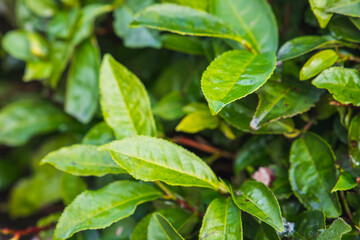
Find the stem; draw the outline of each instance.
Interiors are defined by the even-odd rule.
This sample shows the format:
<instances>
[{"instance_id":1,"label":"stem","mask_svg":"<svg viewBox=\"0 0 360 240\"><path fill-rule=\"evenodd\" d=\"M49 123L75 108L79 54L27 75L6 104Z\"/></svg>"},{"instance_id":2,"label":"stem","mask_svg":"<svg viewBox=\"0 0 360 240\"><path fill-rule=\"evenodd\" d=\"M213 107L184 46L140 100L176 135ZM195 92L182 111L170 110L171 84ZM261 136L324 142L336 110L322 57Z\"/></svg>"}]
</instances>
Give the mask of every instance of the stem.
<instances>
[{"instance_id":1,"label":"stem","mask_svg":"<svg viewBox=\"0 0 360 240\"><path fill-rule=\"evenodd\" d=\"M162 190L166 193L168 199L175 200L177 199L175 195L162 183L159 181L155 181L155 184Z\"/></svg>"},{"instance_id":2,"label":"stem","mask_svg":"<svg viewBox=\"0 0 360 240\"><path fill-rule=\"evenodd\" d=\"M13 236L12 240L16 240L20 239L20 237L27 235L35 235L43 231L53 228L55 225L56 224L52 224L42 227L32 227L25 229L21 230L7 229L9 228L0 229L0 234L9 235L13 235Z\"/></svg>"},{"instance_id":3,"label":"stem","mask_svg":"<svg viewBox=\"0 0 360 240\"><path fill-rule=\"evenodd\" d=\"M175 137L171 140L175 143L191 147L202 151L205 152L213 154L216 154L222 157L232 159L234 158L234 155L231 153L217 148L206 143L196 141L192 139L184 137L185 136L177 136L179 137Z\"/></svg>"},{"instance_id":4,"label":"stem","mask_svg":"<svg viewBox=\"0 0 360 240\"><path fill-rule=\"evenodd\" d=\"M349 207L346 201L345 196L343 191L340 191L340 197L341 199L346 212L351 221L353 220L353 216L352 215Z\"/></svg>"}]
</instances>

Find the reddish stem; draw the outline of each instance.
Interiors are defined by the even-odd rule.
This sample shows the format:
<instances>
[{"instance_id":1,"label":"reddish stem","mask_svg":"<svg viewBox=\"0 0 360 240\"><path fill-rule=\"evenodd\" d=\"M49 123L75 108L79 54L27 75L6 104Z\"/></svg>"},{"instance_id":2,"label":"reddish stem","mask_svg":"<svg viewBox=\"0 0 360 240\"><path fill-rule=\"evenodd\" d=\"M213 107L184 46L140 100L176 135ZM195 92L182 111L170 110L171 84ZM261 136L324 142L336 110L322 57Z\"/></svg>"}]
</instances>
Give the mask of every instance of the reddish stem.
<instances>
[{"instance_id":1,"label":"reddish stem","mask_svg":"<svg viewBox=\"0 0 360 240\"><path fill-rule=\"evenodd\" d=\"M204 142L195 141L195 140L181 136L177 136L172 139L173 142L179 144L191 147L202 151L205 152L213 154L218 154L223 157L233 159L234 157L234 155L233 154L226 151L224 151L208 144Z\"/></svg>"},{"instance_id":2,"label":"reddish stem","mask_svg":"<svg viewBox=\"0 0 360 240\"><path fill-rule=\"evenodd\" d=\"M204 214L194 207L191 206L186 202L182 200L177 198L175 201L180 205L180 207L190 210L192 212L197 214L201 217L205 216L204 215Z\"/></svg>"},{"instance_id":3,"label":"reddish stem","mask_svg":"<svg viewBox=\"0 0 360 240\"><path fill-rule=\"evenodd\" d=\"M0 229L0 233L6 235L11 235L15 236L11 239L18 239L23 236L28 235L35 235L43 231L53 228L55 225L56 224L53 224L42 227L30 227L26 229L18 230L10 229L8 228Z\"/></svg>"}]
</instances>

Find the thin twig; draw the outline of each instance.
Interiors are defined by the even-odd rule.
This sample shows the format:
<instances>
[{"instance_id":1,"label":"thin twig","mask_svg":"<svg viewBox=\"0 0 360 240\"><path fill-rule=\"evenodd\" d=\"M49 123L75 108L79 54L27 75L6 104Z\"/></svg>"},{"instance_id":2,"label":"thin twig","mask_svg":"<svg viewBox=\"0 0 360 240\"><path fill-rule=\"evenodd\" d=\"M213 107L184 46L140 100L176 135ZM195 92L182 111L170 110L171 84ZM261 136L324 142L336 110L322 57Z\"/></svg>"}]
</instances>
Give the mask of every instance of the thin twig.
<instances>
[{"instance_id":1,"label":"thin twig","mask_svg":"<svg viewBox=\"0 0 360 240\"><path fill-rule=\"evenodd\" d=\"M0 229L0 234L9 235L13 235L13 236L12 240L16 240L21 238L22 236L31 235L35 235L43 231L53 228L55 225L56 224L52 224L42 227L30 227L26 229L18 230L10 229L8 228Z\"/></svg>"},{"instance_id":2,"label":"thin twig","mask_svg":"<svg viewBox=\"0 0 360 240\"><path fill-rule=\"evenodd\" d=\"M340 191L340 197L342 201L345 211L351 221L353 220L353 217L351 213L350 209L348 205L343 191Z\"/></svg>"},{"instance_id":3,"label":"thin twig","mask_svg":"<svg viewBox=\"0 0 360 240\"><path fill-rule=\"evenodd\" d=\"M192 139L182 136L177 136L172 139L173 142L179 144L194 148L202 151L205 152L213 154L217 154L221 156L222 157L232 159L234 158L234 155L232 153L222 150L210 145L210 144L203 142L196 141Z\"/></svg>"}]
</instances>

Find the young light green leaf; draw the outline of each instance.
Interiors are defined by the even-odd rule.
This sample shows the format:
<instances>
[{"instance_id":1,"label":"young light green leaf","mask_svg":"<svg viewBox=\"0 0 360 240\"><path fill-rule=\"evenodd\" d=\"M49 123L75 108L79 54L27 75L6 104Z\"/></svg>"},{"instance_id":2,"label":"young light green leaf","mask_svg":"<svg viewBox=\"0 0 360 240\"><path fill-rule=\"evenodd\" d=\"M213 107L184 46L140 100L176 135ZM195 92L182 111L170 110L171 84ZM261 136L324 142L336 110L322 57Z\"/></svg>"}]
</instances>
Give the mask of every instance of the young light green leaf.
<instances>
[{"instance_id":1,"label":"young light green leaf","mask_svg":"<svg viewBox=\"0 0 360 240\"><path fill-rule=\"evenodd\" d=\"M242 131L257 134L292 134L294 131L294 123L292 119L285 119L272 122L268 124L256 131L250 128L250 123L255 113L257 101L252 101L251 96L237 101L227 105L223 109L219 114L223 119L231 125L236 128Z\"/></svg>"},{"instance_id":2,"label":"young light green leaf","mask_svg":"<svg viewBox=\"0 0 360 240\"><path fill-rule=\"evenodd\" d=\"M200 10L207 11L209 3L209 1L207 0L199 0L195 1L191 0L161 0L161 2L173 3L185 6L188 6L192 8Z\"/></svg>"},{"instance_id":3,"label":"young light green leaf","mask_svg":"<svg viewBox=\"0 0 360 240\"><path fill-rule=\"evenodd\" d=\"M162 4L155 4L136 14L134 20L130 25L135 27L139 26L143 26L155 29L163 30L185 35L205 36L223 38L235 40L248 47L250 47L248 43L229 26L220 19L208 13L184 6L168 3Z\"/></svg>"},{"instance_id":4,"label":"young light green leaf","mask_svg":"<svg viewBox=\"0 0 360 240\"><path fill-rule=\"evenodd\" d=\"M151 240L184 240L184 239L176 230L171 224L168 219L167 220L164 216L159 213L154 213L151 218L149 224L147 234L148 238L146 239Z\"/></svg>"},{"instance_id":5,"label":"young light green leaf","mask_svg":"<svg viewBox=\"0 0 360 240\"><path fill-rule=\"evenodd\" d=\"M174 144L164 140L145 136L136 136L136 137L124 139L125 140L115 141L101 147L101 150L109 150L113 158L118 164L126 169L133 177L146 181L155 181L160 180L170 185L189 186L205 187L219 190L220 184L216 176L205 162L204 162L194 154Z\"/></svg>"},{"instance_id":6,"label":"young light green leaf","mask_svg":"<svg viewBox=\"0 0 360 240\"><path fill-rule=\"evenodd\" d=\"M116 138L120 139L131 136L140 135L148 135L152 136L156 135L156 129L154 120L151 112L150 101L145 88L139 79L132 73L109 55L105 55L100 70L100 89L101 97L100 102L105 121L114 130Z\"/></svg>"},{"instance_id":7,"label":"young light green leaf","mask_svg":"<svg viewBox=\"0 0 360 240\"><path fill-rule=\"evenodd\" d=\"M254 54L244 50L233 50L224 53L218 57L211 63L203 74L201 81L202 90L208 102L211 113L215 115L226 105L238 99L240 99L254 92L264 84L274 71L276 64L276 59L274 54L270 52L259 54Z\"/></svg>"},{"instance_id":8,"label":"young light green leaf","mask_svg":"<svg viewBox=\"0 0 360 240\"><path fill-rule=\"evenodd\" d=\"M316 239L317 240L340 240L342 239L342 235L351 231L352 230L351 226L346 223L342 218L339 218L335 220L328 229L324 230Z\"/></svg>"},{"instance_id":9,"label":"young light green leaf","mask_svg":"<svg viewBox=\"0 0 360 240\"><path fill-rule=\"evenodd\" d=\"M298 37L286 42L286 43L282 45L278 53L278 59L282 61L289 60L315 50L339 45L342 43L329 36L304 36L302 37Z\"/></svg>"},{"instance_id":10,"label":"young light green leaf","mask_svg":"<svg viewBox=\"0 0 360 240\"><path fill-rule=\"evenodd\" d=\"M57 6L56 1L52 0L25 0L26 5L30 8L29 9L37 15L41 17L49 17L53 16L56 12L57 10Z\"/></svg>"},{"instance_id":11,"label":"young light green leaf","mask_svg":"<svg viewBox=\"0 0 360 240\"><path fill-rule=\"evenodd\" d=\"M214 129L218 127L219 123L219 118L215 116L212 116L210 112L208 111L198 111L191 113L184 117L181 121L176 127L176 131L190 133L196 133L203 130L208 129Z\"/></svg>"},{"instance_id":12,"label":"young light green leaf","mask_svg":"<svg viewBox=\"0 0 360 240\"><path fill-rule=\"evenodd\" d=\"M228 24L241 36L252 45L253 48L258 52L276 51L278 47L278 31L275 17L269 5L266 0L253 0L249 1L245 0L212 0L210 6L210 12Z\"/></svg>"},{"instance_id":13,"label":"young light green leaf","mask_svg":"<svg viewBox=\"0 0 360 240\"><path fill-rule=\"evenodd\" d=\"M259 103L255 114L250 123L251 129L257 130L268 123L283 118L288 118L307 111L318 101L322 92L310 85L301 84L297 84L297 82L291 82L288 84L285 82L280 83L274 82L269 82L256 92L259 96Z\"/></svg>"},{"instance_id":14,"label":"young light green leaf","mask_svg":"<svg viewBox=\"0 0 360 240\"><path fill-rule=\"evenodd\" d=\"M349 154L352 161L356 166L359 166L360 164L360 115L356 115L351 121L351 123L349 129L348 138Z\"/></svg>"},{"instance_id":15,"label":"young light green leaf","mask_svg":"<svg viewBox=\"0 0 360 240\"><path fill-rule=\"evenodd\" d=\"M99 86L98 81L99 73L100 55L99 51L95 45L95 43L90 40L86 40L80 44L76 50L72 59L72 63L69 70L65 103L65 111L83 123L88 123L96 112L98 105L98 98Z\"/></svg>"},{"instance_id":16,"label":"young light green leaf","mask_svg":"<svg viewBox=\"0 0 360 240\"><path fill-rule=\"evenodd\" d=\"M325 219L324 213L321 211L315 210L307 210L296 217L295 223L295 227L294 240L315 239L318 234L318 231L326 228Z\"/></svg>"},{"instance_id":17,"label":"young light green leaf","mask_svg":"<svg viewBox=\"0 0 360 240\"><path fill-rule=\"evenodd\" d=\"M293 142L290 154L290 162L289 177L292 188L297 198L309 209L320 210L324 211L326 216L334 218L341 215L341 208L336 194L331 194L331 191L335 185L337 177L334 163L335 157L331 148L325 140L313 133L307 133L302 137Z\"/></svg>"},{"instance_id":18,"label":"young light green leaf","mask_svg":"<svg viewBox=\"0 0 360 240\"><path fill-rule=\"evenodd\" d=\"M82 192L86 190L87 188L86 182L80 177L64 173L61 179L61 185L60 190L61 196L65 205L69 205L76 197L78 195Z\"/></svg>"},{"instance_id":19,"label":"young light green leaf","mask_svg":"<svg viewBox=\"0 0 360 240\"><path fill-rule=\"evenodd\" d=\"M340 191L344 191L349 190L356 187L358 184L354 178L353 178L351 174L347 172L342 170L341 173L341 174L336 184L332 190L331 192Z\"/></svg>"},{"instance_id":20,"label":"young light green leaf","mask_svg":"<svg viewBox=\"0 0 360 240\"><path fill-rule=\"evenodd\" d=\"M200 231L199 238L202 239L212 240L223 239L237 239L242 240L243 238L242 230L241 213L240 209L236 206L231 198L217 198L211 202L209 206L206 211Z\"/></svg>"},{"instance_id":21,"label":"young light green leaf","mask_svg":"<svg viewBox=\"0 0 360 240\"><path fill-rule=\"evenodd\" d=\"M103 176L107 174L114 174L125 173L126 171L115 163L112 159L109 153L97 150L97 146L87 145L73 145L71 146L62 148L56 151L52 152L43 158L41 162L43 164L48 163L52 165L56 168L67 173L78 176Z\"/></svg>"},{"instance_id":22,"label":"young light green leaf","mask_svg":"<svg viewBox=\"0 0 360 240\"><path fill-rule=\"evenodd\" d=\"M344 104L352 104L356 106L360 106L360 73L355 69L346 68L338 67L333 67L325 70L312 81L312 84L319 88L324 88L328 90L333 96L336 100Z\"/></svg>"},{"instance_id":23,"label":"young light green leaf","mask_svg":"<svg viewBox=\"0 0 360 240\"><path fill-rule=\"evenodd\" d=\"M71 123L74 124L74 121L59 109L49 102L38 98L26 99L18 100L4 107L0 112L0 143L2 143L11 146L17 146L25 144L31 138L36 135L48 133L58 130L65 129L69 127Z\"/></svg>"},{"instance_id":24,"label":"young light green leaf","mask_svg":"<svg viewBox=\"0 0 360 240\"><path fill-rule=\"evenodd\" d=\"M82 144L91 145L103 145L112 141L115 140L114 134L112 129L105 123L107 122L100 122L92 127L86 134L82 140Z\"/></svg>"},{"instance_id":25,"label":"young light green leaf","mask_svg":"<svg viewBox=\"0 0 360 240\"><path fill-rule=\"evenodd\" d=\"M268 187L263 184L263 183L250 180L251 181L247 181L241 185L240 189L234 192L231 192L233 200L238 207L242 210L258 218L262 221L268 224L280 232L284 231L284 226L283 222L280 208L277 200L275 196Z\"/></svg>"},{"instance_id":26,"label":"young light green leaf","mask_svg":"<svg viewBox=\"0 0 360 240\"><path fill-rule=\"evenodd\" d=\"M307 80L315 76L321 72L325 69L332 66L337 60L338 56L336 52L332 50L324 50L314 55L305 63L300 72L300 80Z\"/></svg>"},{"instance_id":27,"label":"young light green leaf","mask_svg":"<svg viewBox=\"0 0 360 240\"><path fill-rule=\"evenodd\" d=\"M358 0L352 0L348 1L337 1L339 2L334 4L326 11L330 12L353 17L360 17L360 1Z\"/></svg>"},{"instance_id":28,"label":"young light green leaf","mask_svg":"<svg viewBox=\"0 0 360 240\"><path fill-rule=\"evenodd\" d=\"M58 222L54 235L54 239L66 239L72 236L73 234L86 229L98 229L110 226L112 223L132 215L138 205L142 203L154 200L162 196L162 193L153 187L149 185L131 181L118 181L112 183L101 189L96 191L92 191L88 190L77 196L73 202L65 209Z\"/></svg>"},{"instance_id":29,"label":"young light green leaf","mask_svg":"<svg viewBox=\"0 0 360 240\"><path fill-rule=\"evenodd\" d=\"M50 61L46 60L28 60L26 64L25 72L23 78L23 82L28 82L32 80L43 80L48 79L51 75L52 70L53 72L53 66Z\"/></svg>"},{"instance_id":30,"label":"young light green leaf","mask_svg":"<svg viewBox=\"0 0 360 240\"><path fill-rule=\"evenodd\" d=\"M327 8L331 5L332 1L330 0L309 0L309 1L311 8L311 9L316 17L319 24L321 28L325 28L333 15L332 13L327 12Z\"/></svg>"}]
</instances>

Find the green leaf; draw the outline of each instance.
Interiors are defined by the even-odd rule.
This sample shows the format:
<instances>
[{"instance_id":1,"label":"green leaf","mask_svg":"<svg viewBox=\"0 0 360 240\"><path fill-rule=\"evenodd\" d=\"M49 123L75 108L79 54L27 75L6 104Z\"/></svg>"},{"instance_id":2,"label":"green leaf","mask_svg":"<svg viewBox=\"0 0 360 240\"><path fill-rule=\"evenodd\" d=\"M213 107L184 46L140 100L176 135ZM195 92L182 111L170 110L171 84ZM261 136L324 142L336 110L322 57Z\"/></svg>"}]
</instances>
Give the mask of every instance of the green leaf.
<instances>
[{"instance_id":1,"label":"green leaf","mask_svg":"<svg viewBox=\"0 0 360 240\"><path fill-rule=\"evenodd\" d=\"M58 222L54 235L54 239L65 239L70 237L77 232L88 229L98 229L110 226L112 223L132 215L136 208L136 206L142 203L154 200L162 196L162 193L150 185L129 181L118 181L112 183L101 189L96 191L92 191L88 190L77 196L73 202L67 207L65 209Z\"/></svg>"},{"instance_id":2,"label":"green leaf","mask_svg":"<svg viewBox=\"0 0 360 240\"><path fill-rule=\"evenodd\" d=\"M183 116L184 114L183 108L184 102L184 98L182 97L180 92L174 91L163 97L156 105L153 109L153 114L157 115L166 120L174 120L179 118Z\"/></svg>"},{"instance_id":3,"label":"green leaf","mask_svg":"<svg viewBox=\"0 0 360 240\"><path fill-rule=\"evenodd\" d=\"M114 140L115 140L114 134L112 129L105 123L107 122L100 122L92 127L86 134L82 140L82 144L91 145L102 145L110 142Z\"/></svg>"},{"instance_id":4,"label":"green leaf","mask_svg":"<svg viewBox=\"0 0 360 240\"><path fill-rule=\"evenodd\" d=\"M353 17L349 18L352 23L353 23L356 28L360 30L360 18L356 18Z\"/></svg>"},{"instance_id":5,"label":"green leaf","mask_svg":"<svg viewBox=\"0 0 360 240\"><path fill-rule=\"evenodd\" d=\"M359 29L355 27L349 19L350 18L345 17L341 17L335 19L330 22L329 27L330 32L334 37L338 39L355 43L360 43L360 34Z\"/></svg>"},{"instance_id":6,"label":"green leaf","mask_svg":"<svg viewBox=\"0 0 360 240\"><path fill-rule=\"evenodd\" d=\"M131 24L131 26L143 26L155 29L173 32L184 35L190 35L224 38L238 41L248 47L248 43L229 26L220 19L208 13L184 6L168 3L163 4L155 4L136 14L134 20Z\"/></svg>"},{"instance_id":7,"label":"green leaf","mask_svg":"<svg viewBox=\"0 0 360 240\"><path fill-rule=\"evenodd\" d=\"M330 67L337 61L338 57L337 53L335 51L331 50L324 50L314 55L305 63L300 72L300 80L307 80L315 76L321 72L329 67Z\"/></svg>"},{"instance_id":8,"label":"green leaf","mask_svg":"<svg viewBox=\"0 0 360 240\"><path fill-rule=\"evenodd\" d=\"M307 53L318 49L327 48L339 45L341 43L340 42L329 36L301 36L303 37L298 37L286 42L286 43L282 45L278 53L278 59L282 61L289 60L298 57Z\"/></svg>"},{"instance_id":9,"label":"green leaf","mask_svg":"<svg viewBox=\"0 0 360 240\"><path fill-rule=\"evenodd\" d=\"M149 223L148 230L148 240L182 240L184 239L176 230L171 224L168 219L167 220L164 216L159 213L154 213L151 218Z\"/></svg>"},{"instance_id":10,"label":"green leaf","mask_svg":"<svg viewBox=\"0 0 360 240\"><path fill-rule=\"evenodd\" d=\"M356 166L359 166L360 164L360 115L356 115L351 121L351 123L349 129L348 138L349 154L352 161Z\"/></svg>"},{"instance_id":11,"label":"green leaf","mask_svg":"<svg viewBox=\"0 0 360 240\"><path fill-rule=\"evenodd\" d=\"M354 178L353 178L351 174L347 172L342 170L341 173L341 174L336 184L332 190L331 192L340 191L344 191L349 190L356 187L358 184Z\"/></svg>"},{"instance_id":12,"label":"green leaf","mask_svg":"<svg viewBox=\"0 0 360 240\"><path fill-rule=\"evenodd\" d=\"M139 1L135 0L128 0L121 6L114 11L114 21L113 25L114 27L114 31L118 36L123 38L125 46L131 48L148 47L161 48L161 43L158 31L144 27L134 28L130 28L130 23L132 22L137 11L139 11L148 6L154 3L152 0L143 1L140 6Z\"/></svg>"},{"instance_id":13,"label":"green leaf","mask_svg":"<svg viewBox=\"0 0 360 240\"><path fill-rule=\"evenodd\" d=\"M285 82L280 83L274 82L269 82L256 92L259 96L259 103L255 114L250 123L251 128L257 130L268 123L279 119L291 117L307 111L312 107L316 105L315 104L319 99L322 92L310 85L300 84L296 82L289 82L288 84Z\"/></svg>"},{"instance_id":14,"label":"green leaf","mask_svg":"<svg viewBox=\"0 0 360 240\"><path fill-rule=\"evenodd\" d=\"M350 232L352 228L351 227L351 226L346 223L342 218L339 218L335 220L328 229L324 230L316 239L317 240L341 240L343 234Z\"/></svg>"},{"instance_id":15,"label":"green leaf","mask_svg":"<svg viewBox=\"0 0 360 240\"><path fill-rule=\"evenodd\" d=\"M209 0L199 0L195 1L191 0L161 0L161 2L168 3L173 3L185 6L188 6L192 8L200 10L207 11L209 3Z\"/></svg>"},{"instance_id":16,"label":"green leaf","mask_svg":"<svg viewBox=\"0 0 360 240\"><path fill-rule=\"evenodd\" d=\"M224 239L243 239L242 233L241 210L236 206L231 198L217 198L211 202L209 206L206 211L200 231L199 239L204 239L211 240Z\"/></svg>"},{"instance_id":17,"label":"green leaf","mask_svg":"<svg viewBox=\"0 0 360 240\"><path fill-rule=\"evenodd\" d=\"M125 173L124 169L118 166L112 159L109 153L100 151L98 151L96 146L88 145L74 145L62 148L56 151L52 152L43 158L41 162L43 164L47 163L52 165L56 168L67 173L78 176L103 176L107 174L114 174Z\"/></svg>"},{"instance_id":18,"label":"green leaf","mask_svg":"<svg viewBox=\"0 0 360 240\"><path fill-rule=\"evenodd\" d=\"M202 55L204 54L204 50L203 48L201 39L196 37L192 37L173 34L167 33L169 34L163 34L161 35L162 47L170 50L196 55Z\"/></svg>"},{"instance_id":19,"label":"green leaf","mask_svg":"<svg viewBox=\"0 0 360 240\"><path fill-rule=\"evenodd\" d=\"M196 133L206 129L214 129L218 127L219 123L219 118L215 116L212 116L210 112L208 111L198 111L191 113L184 117L181 121L176 127L176 131L181 132L192 133Z\"/></svg>"},{"instance_id":20,"label":"green leaf","mask_svg":"<svg viewBox=\"0 0 360 240\"><path fill-rule=\"evenodd\" d=\"M78 18L80 14L80 10L77 8L72 8L71 10L58 12L50 21L47 27L47 32L50 37L68 40L73 36Z\"/></svg>"},{"instance_id":21,"label":"green leaf","mask_svg":"<svg viewBox=\"0 0 360 240\"><path fill-rule=\"evenodd\" d=\"M50 77L53 70L53 66L50 61L46 60L29 60L26 64L25 72L23 78L23 82L28 82L32 80L45 80L49 78Z\"/></svg>"},{"instance_id":22,"label":"green leaf","mask_svg":"<svg viewBox=\"0 0 360 240\"><path fill-rule=\"evenodd\" d=\"M61 199L60 189L61 179L62 174L54 169L41 169L36 172L33 176L26 178L21 179L13 188L10 195L9 206L10 215L15 218L16 217L26 217L31 215L35 213L44 207L49 206L57 202Z\"/></svg>"},{"instance_id":23,"label":"green leaf","mask_svg":"<svg viewBox=\"0 0 360 240\"><path fill-rule=\"evenodd\" d=\"M87 188L86 182L80 177L75 176L68 174L64 173L61 179L61 186L60 188L61 196L65 205L69 205L76 197L78 195L82 192L86 190Z\"/></svg>"},{"instance_id":24,"label":"green leaf","mask_svg":"<svg viewBox=\"0 0 360 240\"><path fill-rule=\"evenodd\" d=\"M327 8L331 5L332 1L333 0L309 0L311 8L311 9L316 17L319 24L321 28L325 28L333 15L332 13L327 12Z\"/></svg>"},{"instance_id":25,"label":"green leaf","mask_svg":"<svg viewBox=\"0 0 360 240\"><path fill-rule=\"evenodd\" d=\"M72 124L74 124L73 120L52 104L39 98L31 98L14 101L0 110L0 143L2 143L11 146L18 146L24 144L34 136L37 135L53 132L59 130L65 130Z\"/></svg>"},{"instance_id":26,"label":"green leaf","mask_svg":"<svg viewBox=\"0 0 360 240\"><path fill-rule=\"evenodd\" d=\"M238 99L240 99L252 93L262 86L272 74L276 65L276 60L275 55L271 52L263 53L258 55L242 50L235 50L226 52L218 57L211 63L203 74L201 81L202 90L208 102L211 113L215 115L226 105Z\"/></svg>"},{"instance_id":27,"label":"green leaf","mask_svg":"<svg viewBox=\"0 0 360 240\"><path fill-rule=\"evenodd\" d=\"M269 5L266 0L254 0L250 1L244 0L212 0L210 4L210 12L228 24L241 36L249 43L250 43L257 52L261 52L276 51L278 47L278 31L275 17Z\"/></svg>"},{"instance_id":28,"label":"green leaf","mask_svg":"<svg viewBox=\"0 0 360 240\"><path fill-rule=\"evenodd\" d=\"M341 208L336 194L331 194L331 190L335 186L337 177L334 161L335 157L333 151L326 141L314 133L307 133L302 137L293 142L290 154L290 162L289 177L292 188L296 196L307 208L317 210L322 210L327 217L335 218L341 215Z\"/></svg>"},{"instance_id":29,"label":"green leaf","mask_svg":"<svg viewBox=\"0 0 360 240\"><path fill-rule=\"evenodd\" d=\"M268 225L262 222L255 236L254 240L280 240L280 238L277 233L273 228Z\"/></svg>"},{"instance_id":30,"label":"green leaf","mask_svg":"<svg viewBox=\"0 0 360 240\"><path fill-rule=\"evenodd\" d=\"M326 11L330 12L345 15L353 17L360 17L360 1L358 0L351 0L349 1L339 1L339 3L335 4L334 4Z\"/></svg>"},{"instance_id":31,"label":"green leaf","mask_svg":"<svg viewBox=\"0 0 360 240\"><path fill-rule=\"evenodd\" d=\"M250 96L230 104L224 107L222 111L219 114L222 118L226 120L229 124L242 131L257 134L289 134L293 133L294 129L294 123L292 119L286 119L273 122L268 124L256 131L250 128L250 123L255 113L256 107L256 102L251 100Z\"/></svg>"},{"instance_id":32,"label":"green leaf","mask_svg":"<svg viewBox=\"0 0 360 240\"><path fill-rule=\"evenodd\" d=\"M295 227L294 240L313 239L318 235L318 230L326 228L325 219L324 213L320 211L308 210L298 215L295 221Z\"/></svg>"},{"instance_id":33,"label":"green leaf","mask_svg":"<svg viewBox=\"0 0 360 240\"><path fill-rule=\"evenodd\" d=\"M72 63L69 70L65 103L65 111L83 123L87 123L91 120L97 109L98 105L98 94L99 90L98 83L100 59L100 54L98 49L95 45L95 43L90 40L86 40L78 46L72 59Z\"/></svg>"},{"instance_id":34,"label":"green leaf","mask_svg":"<svg viewBox=\"0 0 360 240\"><path fill-rule=\"evenodd\" d=\"M25 2L29 8L30 9L37 15L41 17L49 17L53 16L56 12L57 10L57 6L56 1L52 0L25 0Z\"/></svg>"},{"instance_id":35,"label":"green leaf","mask_svg":"<svg viewBox=\"0 0 360 240\"><path fill-rule=\"evenodd\" d=\"M275 196L268 187L266 187L263 183L250 180L242 184L239 190L232 192L232 197L236 205L242 210L258 218L262 221L268 224L280 232L284 231L284 226L279 205L277 201Z\"/></svg>"},{"instance_id":36,"label":"green leaf","mask_svg":"<svg viewBox=\"0 0 360 240\"><path fill-rule=\"evenodd\" d=\"M171 185L190 186L205 187L217 190L221 187L217 178L208 165L195 155L179 146L164 140L145 136L137 136L135 137L113 142L101 147L101 150L109 150L113 158L118 164L126 169L133 177L146 181L155 181L159 180Z\"/></svg>"},{"instance_id":37,"label":"green leaf","mask_svg":"<svg viewBox=\"0 0 360 240\"><path fill-rule=\"evenodd\" d=\"M156 136L156 129L154 120L151 112L150 101L145 88L138 78L121 64L115 61L108 53L103 60L100 71L100 86L101 100L100 102L105 121L114 130L116 138L120 139L131 136L140 135L145 135Z\"/></svg>"},{"instance_id":38,"label":"green leaf","mask_svg":"<svg viewBox=\"0 0 360 240\"><path fill-rule=\"evenodd\" d=\"M352 104L356 106L360 106L360 73L355 69L346 68L338 67L333 67L325 70L312 81L312 84L319 88L324 88L328 90L333 96L336 100L344 104Z\"/></svg>"}]
</instances>

